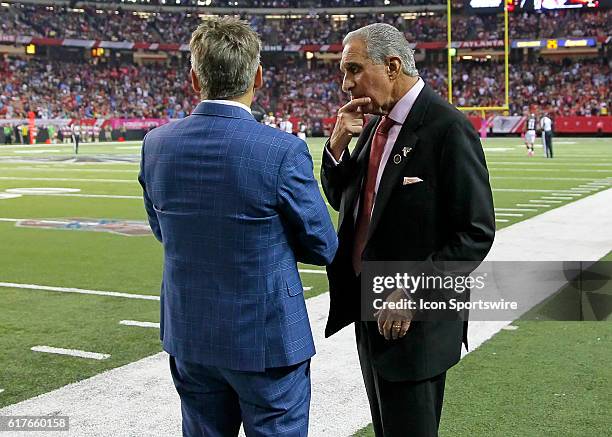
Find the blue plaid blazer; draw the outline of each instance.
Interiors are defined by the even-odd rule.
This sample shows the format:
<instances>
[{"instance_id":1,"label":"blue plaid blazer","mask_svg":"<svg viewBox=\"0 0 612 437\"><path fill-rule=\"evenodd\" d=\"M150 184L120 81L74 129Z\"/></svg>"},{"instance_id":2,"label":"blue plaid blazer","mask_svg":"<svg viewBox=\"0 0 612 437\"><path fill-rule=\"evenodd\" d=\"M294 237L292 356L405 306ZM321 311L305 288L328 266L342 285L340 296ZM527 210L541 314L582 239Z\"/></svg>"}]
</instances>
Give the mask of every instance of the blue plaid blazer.
<instances>
[{"instance_id":1,"label":"blue plaid blazer","mask_svg":"<svg viewBox=\"0 0 612 437\"><path fill-rule=\"evenodd\" d=\"M313 174L313 163L306 144L294 136L260 124L244 108L203 101L190 116L154 129L144 138L139 181L143 189L145 206L152 231L164 248L164 264L161 291L161 337L164 349L170 354L186 361L243 371L262 371L267 368L292 365L310 358L315 351L296 262L324 265L330 263L337 249L337 238L328 212Z\"/></svg>"}]
</instances>

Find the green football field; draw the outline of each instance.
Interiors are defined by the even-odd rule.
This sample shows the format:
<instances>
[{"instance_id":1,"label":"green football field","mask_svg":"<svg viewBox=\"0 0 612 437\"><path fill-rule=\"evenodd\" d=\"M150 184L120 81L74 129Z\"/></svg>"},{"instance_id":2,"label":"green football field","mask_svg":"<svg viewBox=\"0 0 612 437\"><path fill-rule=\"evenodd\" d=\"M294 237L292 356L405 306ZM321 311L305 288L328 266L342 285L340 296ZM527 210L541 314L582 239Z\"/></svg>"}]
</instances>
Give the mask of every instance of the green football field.
<instances>
[{"instance_id":1,"label":"green football field","mask_svg":"<svg viewBox=\"0 0 612 437\"><path fill-rule=\"evenodd\" d=\"M2 302L0 324L0 408L161 351L156 327L120 325L120 321L159 322L159 289L162 261L162 246L150 235L124 235L142 231L145 215L137 178L140 142L83 144L76 160L70 145L0 146L0 297ZM609 370L612 359L612 324L604 323L520 322L516 331L502 331L455 367L449 374L442 434L447 435L606 435L612 403L612 389ZM528 158L520 138L491 139L483 142L491 175L498 228L504 227L610 187L612 180L612 139L555 138L555 160L546 160L538 148L536 156ZM327 290L327 280L322 267L301 265L301 272L307 298ZM37 345L110 354L110 359L98 360L31 351ZM314 138L309 142L318 179L323 141ZM338 214L329 209L335 222Z\"/></svg>"}]
</instances>

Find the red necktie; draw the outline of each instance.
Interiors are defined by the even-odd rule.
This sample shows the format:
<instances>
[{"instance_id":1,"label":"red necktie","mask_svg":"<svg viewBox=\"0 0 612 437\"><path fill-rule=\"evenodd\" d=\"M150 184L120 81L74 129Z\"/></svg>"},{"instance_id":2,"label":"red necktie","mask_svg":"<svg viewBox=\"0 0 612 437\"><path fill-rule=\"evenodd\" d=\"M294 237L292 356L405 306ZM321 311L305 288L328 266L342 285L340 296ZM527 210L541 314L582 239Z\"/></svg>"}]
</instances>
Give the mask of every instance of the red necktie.
<instances>
[{"instance_id":1,"label":"red necktie","mask_svg":"<svg viewBox=\"0 0 612 437\"><path fill-rule=\"evenodd\" d=\"M381 120L374 135L371 146L366 177L363 186L357 218L355 236L352 257L352 262L356 274L360 274L361 270L361 258L366 242L374 200L377 176L381 160L389 131L394 124L393 120L385 116Z\"/></svg>"}]
</instances>

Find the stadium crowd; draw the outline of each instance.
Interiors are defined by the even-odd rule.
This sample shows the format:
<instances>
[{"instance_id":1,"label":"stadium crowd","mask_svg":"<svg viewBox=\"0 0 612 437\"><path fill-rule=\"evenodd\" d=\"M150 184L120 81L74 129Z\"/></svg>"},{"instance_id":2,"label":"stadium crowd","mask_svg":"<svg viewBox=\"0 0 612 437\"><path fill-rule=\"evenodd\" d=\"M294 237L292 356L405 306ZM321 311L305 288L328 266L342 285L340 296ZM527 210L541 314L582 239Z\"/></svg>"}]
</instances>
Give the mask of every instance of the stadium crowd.
<instances>
[{"instance_id":1,"label":"stadium crowd","mask_svg":"<svg viewBox=\"0 0 612 437\"><path fill-rule=\"evenodd\" d=\"M20 5L0 8L0 22L4 34L16 36L23 35L54 38L71 38L160 43L187 43L201 18L194 14L186 12L181 13L135 14L129 11L98 10L85 6L82 12L74 12L62 6ZM267 45L312 44L325 44L340 43L347 32L373 22L388 22L403 31L409 41L419 42L446 41L447 22L446 15L429 13L408 18L399 14L371 14L347 15L343 20L326 15L313 14L297 18L268 18L264 15L242 15L262 37L263 43ZM592 11L570 10L511 14L509 27L512 38L607 36L612 35L612 9ZM453 18L453 40L490 40L503 38L503 21L501 15L465 15L455 14Z\"/></svg>"},{"instance_id":2,"label":"stadium crowd","mask_svg":"<svg viewBox=\"0 0 612 437\"><path fill-rule=\"evenodd\" d=\"M249 8L266 7L316 8L327 7L348 7L409 5L442 4L447 2L444 0L237 0L210 0L210 2L203 0L173 0L170 2L167 0L129 0L129 3L139 3L147 5L158 5L162 6L170 3L174 6L195 7L205 5L211 7L245 7ZM125 0L98 0L97 3L105 3L121 5L128 2Z\"/></svg>"},{"instance_id":3,"label":"stadium crowd","mask_svg":"<svg viewBox=\"0 0 612 437\"><path fill-rule=\"evenodd\" d=\"M191 89L187 62L171 66L155 64L141 65L115 65L20 59L5 57L0 63L0 118L26 118L28 111L34 111L38 118L77 117L180 118L189 113L199 101ZM566 60L560 62L544 61L527 65L511 65L510 86L511 114L521 115L533 105L559 115L599 115L612 105L612 98L609 90L612 86L611 63L596 59L577 62ZM302 60L284 61L265 66L264 87L257 93L256 102L268 111L284 116L289 114L302 119L311 127L324 118L335 115L337 109L347 101L348 97L341 89L342 77L335 62L313 64L310 69ZM462 62L455 64L453 86L454 103L461 106L499 106L504 102L503 66L493 62ZM440 95L447 96L445 66L418 65L422 76Z\"/></svg>"},{"instance_id":4,"label":"stadium crowd","mask_svg":"<svg viewBox=\"0 0 612 437\"><path fill-rule=\"evenodd\" d=\"M29 111L35 111L37 118L94 117L181 118L190 112L197 100L191 89L187 67L151 65L120 65L92 64L64 61L25 60L12 58L6 58L0 62L0 117L11 118L26 118Z\"/></svg>"}]
</instances>

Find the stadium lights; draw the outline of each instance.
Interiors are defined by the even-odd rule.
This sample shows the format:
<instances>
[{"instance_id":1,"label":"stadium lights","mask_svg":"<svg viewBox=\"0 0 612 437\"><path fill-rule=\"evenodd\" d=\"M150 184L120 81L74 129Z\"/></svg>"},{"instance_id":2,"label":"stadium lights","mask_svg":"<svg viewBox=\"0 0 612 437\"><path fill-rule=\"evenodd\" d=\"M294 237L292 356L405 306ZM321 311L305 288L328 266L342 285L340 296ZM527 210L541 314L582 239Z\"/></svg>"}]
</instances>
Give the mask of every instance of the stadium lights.
<instances>
[{"instance_id":1,"label":"stadium lights","mask_svg":"<svg viewBox=\"0 0 612 437\"><path fill-rule=\"evenodd\" d=\"M314 53L309 51L307 52L306 53L306 59L308 60L312 60L310 59L314 58Z\"/></svg>"},{"instance_id":2,"label":"stadium lights","mask_svg":"<svg viewBox=\"0 0 612 437\"><path fill-rule=\"evenodd\" d=\"M4 7L10 7L10 4L6 3L2 2L4 3L0 3L1 6Z\"/></svg>"}]
</instances>

